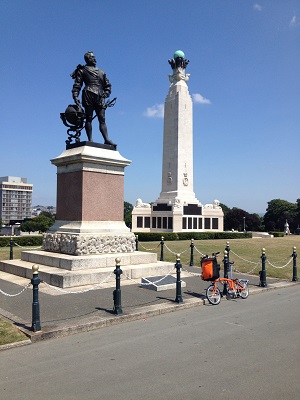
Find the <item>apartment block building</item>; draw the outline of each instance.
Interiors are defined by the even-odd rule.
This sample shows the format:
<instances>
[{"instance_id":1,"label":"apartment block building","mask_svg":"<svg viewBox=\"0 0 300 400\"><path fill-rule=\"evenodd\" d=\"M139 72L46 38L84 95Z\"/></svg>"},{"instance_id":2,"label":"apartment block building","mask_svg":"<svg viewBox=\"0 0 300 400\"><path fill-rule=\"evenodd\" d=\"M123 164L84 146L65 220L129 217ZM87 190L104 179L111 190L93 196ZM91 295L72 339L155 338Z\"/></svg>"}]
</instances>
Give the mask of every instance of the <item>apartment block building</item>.
<instances>
[{"instance_id":1,"label":"apartment block building","mask_svg":"<svg viewBox=\"0 0 300 400\"><path fill-rule=\"evenodd\" d=\"M20 222L27 218L31 218L32 196L33 185L28 183L27 182L27 178L15 177L9 176L0 177L0 197L1 203L0 212L0 216L2 219L2 224L11 224L16 222Z\"/></svg>"}]
</instances>

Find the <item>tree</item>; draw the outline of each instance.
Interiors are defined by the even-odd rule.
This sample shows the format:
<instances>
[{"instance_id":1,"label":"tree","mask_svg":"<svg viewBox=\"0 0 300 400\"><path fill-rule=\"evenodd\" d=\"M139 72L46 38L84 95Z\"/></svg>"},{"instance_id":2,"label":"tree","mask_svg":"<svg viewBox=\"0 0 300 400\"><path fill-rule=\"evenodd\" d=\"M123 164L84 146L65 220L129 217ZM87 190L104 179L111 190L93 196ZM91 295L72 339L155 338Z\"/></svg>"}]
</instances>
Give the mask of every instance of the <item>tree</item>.
<instances>
[{"instance_id":1,"label":"tree","mask_svg":"<svg viewBox=\"0 0 300 400\"><path fill-rule=\"evenodd\" d=\"M258 214L251 214L239 208L234 207L228 210L224 216L224 230L230 230L235 229L233 230L243 231L245 226L246 231L262 231L262 220Z\"/></svg>"},{"instance_id":2,"label":"tree","mask_svg":"<svg viewBox=\"0 0 300 400\"><path fill-rule=\"evenodd\" d=\"M220 207L221 207L224 214L224 218L225 216L230 210L230 208L224 204L222 203L220 203Z\"/></svg>"},{"instance_id":3,"label":"tree","mask_svg":"<svg viewBox=\"0 0 300 400\"><path fill-rule=\"evenodd\" d=\"M296 202L297 206L296 216L295 220L295 224L296 228L300 227L300 198L298 198Z\"/></svg>"},{"instance_id":4,"label":"tree","mask_svg":"<svg viewBox=\"0 0 300 400\"><path fill-rule=\"evenodd\" d=\"M23 232L27 232L29 233L38 231L37 226L34 220L30 219L32 220L27 220L23 222L20 226L20 230Z\"/></svg>"},{"instance_id":5,"label":"tree","mask_svg":"<svg viewBox=\"0 0 300 400\"><path fill-rule=\"evenodd\" d=\"M24 221L20 226L21 231L25 232L29 232L29 233L38 231L41 232L46 232L53 224L55 220L53 215L51 213L45 212L41 212L40 215L33 219Z\"/></svg>"},{"instance_id":6,"label":"tree","mask_svg":"<svg viewBox=\"0 0 300 400\"><path fill-rule=\"evenodd\" d=\"M275 199L268 202L268 206L266 212L264 216L264 222L265 226L268 231L283 231L286 220L289 224L291 232L292 231L297 228L297 221L299 216L300 204L299 206L300 200L297 200L297 204L291 203L285 200Z\"/></svg>"},{"instance_id":7,"label":"tree","mask_svg":"<svg viewBox=\"0 0 300 400\"><path fill-rule=\"evenodd\" d=\"M127 227L131 228L132 219L132 215L133 205L131 203L124 201L124 220Z\"/></svg>"}]
</instances>

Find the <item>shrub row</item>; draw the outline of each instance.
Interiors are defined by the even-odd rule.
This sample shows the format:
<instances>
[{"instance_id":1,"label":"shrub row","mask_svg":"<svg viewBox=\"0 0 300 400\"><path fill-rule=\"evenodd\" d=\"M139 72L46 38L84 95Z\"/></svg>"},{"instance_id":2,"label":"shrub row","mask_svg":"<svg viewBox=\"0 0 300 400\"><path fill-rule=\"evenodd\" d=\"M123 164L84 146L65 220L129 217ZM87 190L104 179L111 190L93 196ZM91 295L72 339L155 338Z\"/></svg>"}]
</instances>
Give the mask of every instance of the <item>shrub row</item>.
<instances>
[{"instance_id":1,"label":"shrub row","mask_svg":"<svg viewBox=\"0 0 300 400\"><path fill-rule=\"evenodd\" d=\"M16 236L12 237L13 242L19 245L24 247L29 246L40 246L42 245L43 237L41 236L31 236L28 235L24 236ZM8 236L4 236L0 237L0 247L4 247L9 246L10 241L10 237Z\"/></svg>"},{"instance_id":2,"label":"shrub row","mask_svg":"<svg viewBox=\"0 0 300 400\"><path fill-rule=\"evenodd\" d=\"M284 232L269 232L269 234L274 236L275 237L284 237L285 236Z\"/></svg>"},{"instance_id":3,"label":"shrub row","mask_svg":"<svg viewBox=\"0 0 300 400\"><path fill-rule=\"evenodd\" d=\"M138 235L138 240L142 242L155 241L161 241L161 237L164 236L164 241L185 240L192 240L190 239L199 240L204 240L221 239L225 240L229 239L252 238L252 233L250 232L245 233L237 232L180 232L176 233L172 232L162 232L158 233L154 232L149 233L145 232L136 232L135 235Z\"/></svg>"}]
</instances>

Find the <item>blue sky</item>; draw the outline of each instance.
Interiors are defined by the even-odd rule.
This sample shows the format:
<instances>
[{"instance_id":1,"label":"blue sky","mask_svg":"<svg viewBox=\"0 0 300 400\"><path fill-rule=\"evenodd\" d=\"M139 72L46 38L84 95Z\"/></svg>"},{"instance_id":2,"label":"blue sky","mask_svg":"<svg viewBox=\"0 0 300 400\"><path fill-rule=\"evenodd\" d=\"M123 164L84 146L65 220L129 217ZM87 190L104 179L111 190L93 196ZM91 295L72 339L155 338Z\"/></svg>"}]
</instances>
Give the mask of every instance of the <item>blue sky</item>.
<instances>
[{"instance_id":1,"label":"blue sky","mask_svg":"<svg viewBox=\"0 0 300 400\"><path fill-rule=\"evenodd\" d=\"M33 204L56 205L56 168L49 160L56 157L65 149L66 130L59 117L68 104L73 103L71 95L72 81L70 74L79 63L84 63L83 54L92 49L97 57L97 65L105 71L112 84L112 97L117 97L117 104L106 112L110 138L117 143L119 152L133 163L125 169L125 200L133 204L139 197L145 202L155 201L159 196L161 189L163 125L162 107L168 92L170 67L167 61L176 50L182 50L190 61L186 72L190 74L189 91L193 98L194 134L194 190L198 199L205 204L217 199L230 207L238 207L250 212L265 213L268 201L279 198L292 202L299 198L300 122L300 0L184 0L102 0L51 0L0 0L0 45L2 57L0 68L1 90L1 161L0 176L12 175L26 177L34 186ZM102 143L102 137L94 123L94 140Z\"/></svg>"}]
</instances>

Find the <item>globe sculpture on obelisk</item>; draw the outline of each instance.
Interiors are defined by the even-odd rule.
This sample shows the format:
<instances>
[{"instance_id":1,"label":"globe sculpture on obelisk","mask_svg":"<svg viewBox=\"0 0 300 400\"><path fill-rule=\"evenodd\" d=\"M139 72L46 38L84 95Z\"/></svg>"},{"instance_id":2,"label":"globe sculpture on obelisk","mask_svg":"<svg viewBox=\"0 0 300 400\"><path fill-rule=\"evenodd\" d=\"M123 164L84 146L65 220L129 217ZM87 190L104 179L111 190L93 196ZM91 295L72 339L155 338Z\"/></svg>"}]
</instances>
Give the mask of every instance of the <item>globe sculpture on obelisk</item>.
<instances>
[{"instance_id":1,"label":"globe sculpture on obelisk","mask_svg":"<svg viewBox=\"0 0 300 400\"><path fill-rule=\"evenodd\" d=\"M172 69L172 74L169 74L170 85L164 108L164 129L162 175L162 190L159 197L152 206L139 200L133 210L132 227L134 231L171 231L178 232L187 230L191 231L214 230L223 231L223 212L217 200L210 204L203 206L200 201L196 198L193 187L193 106L187 83L189 76L186 72L186 68L189 62L182 51L178 50L174 53L174 57L168 61Z\"/></svg>"}]
</instances>

